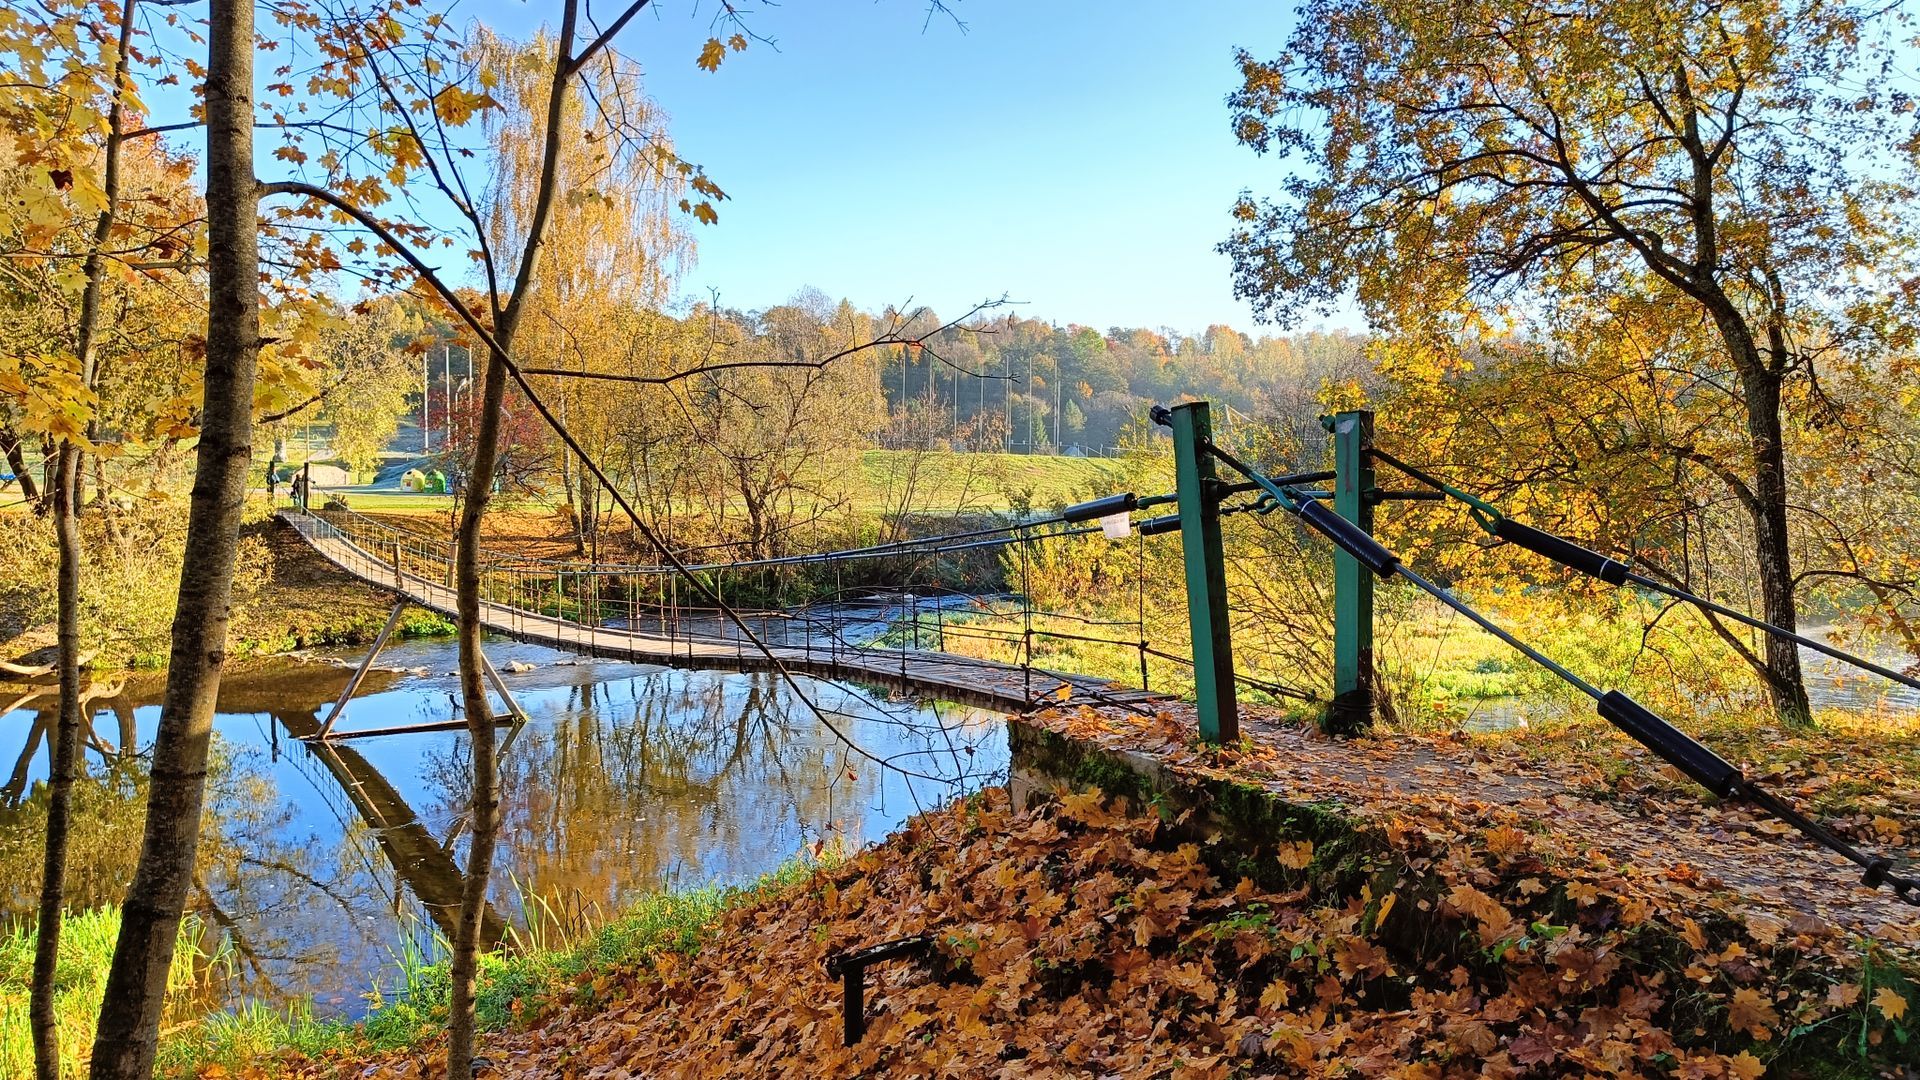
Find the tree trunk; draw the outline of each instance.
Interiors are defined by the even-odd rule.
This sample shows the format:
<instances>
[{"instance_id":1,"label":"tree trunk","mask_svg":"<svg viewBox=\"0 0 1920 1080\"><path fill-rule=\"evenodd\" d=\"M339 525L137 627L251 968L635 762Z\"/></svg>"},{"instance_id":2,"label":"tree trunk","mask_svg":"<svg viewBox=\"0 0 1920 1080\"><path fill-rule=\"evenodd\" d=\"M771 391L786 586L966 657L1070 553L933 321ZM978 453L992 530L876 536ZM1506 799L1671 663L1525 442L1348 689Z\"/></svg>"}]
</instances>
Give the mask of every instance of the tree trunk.
<instances>
[{"instance_id":1,"label":"tree trunk","mask_svg":"<svg viewBox=\"0 0 1920 1080\"><path fill-rule=\"evenodd\" d=\"M591 471L581 467L577 472L576 497L578 528L577 539L580 556L589 557L597 550L597 537L599 525L599 492Z\"/></svg>"},{"instance_id":2,"label":"tree trunk","mask_svg":"<svg viewBox=\"0 0 1920 1080\"><path fill-rule=\"evenodd\" d=\"M71 793L81 759L83 724L79 626L81 561L79 525L75 509L80 487L78 447L64 439L60 446L52 499L58 550L57 595L57 635L59 700L49 745L49 798L42 879L37 916L37 937L30 992L29 1019L34 1048L35 1074L39 1080L59 1080L59 1035L55 1003L55 981L64 907L64 883L70 828Z\"/></svg>"},{"instance_id":3,"label":"tree trunk","mask_svg":"<svg viewBox=\"0 0 1920 1080\"><path fill-rule=\"evenodd\" d=\"M88 725L80 672L81 632L80 623L82 552L79 522L83 454L72 440L60 441L53 504L58 554L57 589L57 655L59 702L49 753L49 798L42 880L37 916L37 935L29 1009L38 1080L60 1080L60 1045L55 1000L59 944L65 903L64 882L69 842L72 789L84 765L82 736ZM135 0L122 7L102 179L105 204L98 216L83 269L85 279L75 336L82 385L91 388L95 382L97 345L105 270L104 250L111 236L120 188L121 98L128 73L128 53L134 20Z\"/></svg>"},{"instance_id":4,"label":"tree trunk","mask_svg":"<svg viewBox=\"0 0 1920 1080\"><path fill-rule=\"evenodd\" d=\"M1787 631L1797 631L1797 608L1792 567L1788 515L1789 495L1785 462L1781 398L1782 377L1766 363L1749 325L1724 296L1721 303L1708 305L1740 379L1753 479L1751 498L1742 500L1752 523L1764 620ZM1811 726L1811 710L1797 644L1767 633L1764 643L1764 661L1759 671L1778 721L1785 727L1800 728Z\"/></svg>"},{"instance_id":5,"label":"tree trunk","mask_svg":"<svg viewBox=\"0 0 1920 1080\"><path fill-rule=\"evenodd\" d=\"M32 762L50 722L48 714L45 710L37 711L23 747L16 761L14 769L4 787L0 787L0 805L10 809L19 809L24 799L28 776Z\"/></svg>"},{"instance_id":6,"label":"tree trunk","mask_svg":"<svg viewBox=\"0 0 1920 1080\"><path fill-rule=\"evenodd\" d=\"M251 458L252 403L259 339L258 186L253 173L253 5L251 0L211 0L208 23L209 59L205 83L208 310L202 420L170 653L168 676L152 758L150 793L140 857L124 902L121 929L107 981L91 1065L94 1080L141 1080L152 1073L170 964L196 857L212 718L225 659L234 559Z\"/></svg>"},{"instance_id":7,"label":"tree trunk","mask_svg":"<svg viewBox=\"0 0 1920 1080\"><path fill-rule=\"evenodd\" d=\"M25 501L36 504L40 502L40 489L27 467L20 440L11 427L0 423L0 455L20 486Z\"/></svg>"},{"instance_id":8,"label":"tree trunk","mask_svg":"<svg viewBox=\"0 0 1920 1080\"><path fill-rule=\"evenodd\" d=\"M472 765L471 834L461 910L452 952L447 1065L448 1080L469 1080L473 1073L474 999L478 952L499 822L499 785L495 730L483 675L479 553L482 524L497 466L508 358L525 302L533 286L559 184L559 141L562 137L570 77L566 74L577 26L578 0L565 0L556 45L556 59L545 119L541 174L511 295L503 311L496 306L494 348L486 365L457 540L455 563L457 621L463 709L466 715Z\"/></svg>"},{"instance_id":9,"label":"tree trunk","mask_svg":"<svg viewBox=\"0 0 1920 1080\"><path fill-rule=\"evenodd\" d=\"M98 453L91 457L94 486L100 519L109 544L115 546L120 544L121 536L116 519L115 510L104 472L104 457ZM98 424L89 422L89 439L98 437ZM96 378L88 381L90 386L97 384L99 373L95 371Z\"/></svg>"},{"instance_id":10,"label":"tree trunk","mask_svg":"<svg viewBox=\"0 0 1920 1080\"><path fill-rule=\"evenodd\" d=\"M481 932L497 835L499 799L495 731L483 676L479 554L481 528L497 463L501 411L507 374L499 355L490 353L483 377L482 395L456 545L455 577L460 678L471 756L471 830L466 870L452 948L447 1062L449 1080L465 1080L472 1075L475 983ZM502 348L510 328L502 327Z\"/></svg>"},{"instance_id":11,"label":"tree trunk","mask_svg":"<svg viewBox=\"0 0 1920 1080\"><path fill-rule=\"evenodd\" d=\"M1789 498L1783 443L1780 378L1768 370L1742 364L1741 377L1754 475L1755 504L1750 507L1756 542L1755 554L1765 620L1789 632L1798 630L1787 511ZM1810 700L1805 686L1798 646L1793 642L1770 634L1765 637L1765 666L1762 673L1776 716L1785 727L1802 728L1812 725Z\"/></svg>"}]
</instances>

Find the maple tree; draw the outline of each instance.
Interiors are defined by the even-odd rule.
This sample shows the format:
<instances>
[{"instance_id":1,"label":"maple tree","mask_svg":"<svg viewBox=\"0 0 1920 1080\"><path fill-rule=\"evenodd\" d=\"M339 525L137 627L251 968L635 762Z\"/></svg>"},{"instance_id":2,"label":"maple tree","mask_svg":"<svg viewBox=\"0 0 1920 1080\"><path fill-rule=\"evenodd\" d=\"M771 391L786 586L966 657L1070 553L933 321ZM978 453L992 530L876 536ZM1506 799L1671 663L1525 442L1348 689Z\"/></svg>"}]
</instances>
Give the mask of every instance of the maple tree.
<instances>
[{"instance_id":1,"label":"maple tree","mask_svg":"<svg viewBox=\"0 0 1920 1080\"><path fill-rule=\"evenodd\" d=\"M1898 146L1910 101L1881 67L1898 15L1825 4L1595 3L1569 13L1523 0L1487 0L1454 8L1321 0L1307 5L1284 55L1268 60L1240 54L1242 85L1231 97L1236 134L1249 146L1303 162L1278 199L1241 198L1224 251L1234 258L1237 292L1282 320L1352 295L1409 360L1435 374L1460 371L1476 359L1475 343L1516 334L1578 356L1585 332L1627 337L1649 316L1665 350L1643 358L1639 367L1688 379L1687 394L1720 401L1713 446L1629 429L1624 450L1703 471L1743 512L1764 617L1791 630L1799 612L1788 459L1791 424L1822 419L1822 371L1910 343L1903 287L1910 241L1911 171ZM1796 650L1771 639L1750 655L1781 719L1807 723L1809 706Z\"/></svg>"},{"instance_id":2,"label":"maple tree","mask_svg":"<svg viewBox=\"0 0 1920 1080\"><path fill-rule=\"evenodd\" d=\"M105 994L114 1007L105 1011L95 1037L90 1073L97 1078L144 1076L151 1072L173 951L194 865L214 707L225 655L238 527L250 467L252 416L260 338L257 212L259 193L252 174L253 14L250 0L212 0L203 109L207 134L207 325L195 475L188 515L187 551L179 582L165 695L153 750L152 779L139 861L130 884Z\"/></svg>"},{"instance_id":3,"label":"maple tree","mask_svg":"<svg viewBox=\"0 0 1920 1080\"><path fill-rule=\"evenodd\" d=\"M81 741L86 728L81 605L84 556L80 524L84 457L92 455L101 511L112 527L101 460L119 448L103 438L101 384L104 358L127 353L125 328L116 347L107 308L117 303L121 313L164 272L182 270L193 227L178 216L183 200L155 193L171 166L165 153L127 144L144 108L134 89L136 4L129 0L96 13L81 5L0 12L0 48L9 73L0 96L0 125L13 201L6 254L12 267L7 289L28 318L11 335L0 361L0 398L20 419L5 426L10 467L23 473L18 430L41 435L51 447L48 501L58 553L56 623L59 712L49 737L49 797L31 1008L36 1074L46 1080L58 1076L60 1051L54 1001L73 787L82 769Z\"/></svg>"}]
</instances>

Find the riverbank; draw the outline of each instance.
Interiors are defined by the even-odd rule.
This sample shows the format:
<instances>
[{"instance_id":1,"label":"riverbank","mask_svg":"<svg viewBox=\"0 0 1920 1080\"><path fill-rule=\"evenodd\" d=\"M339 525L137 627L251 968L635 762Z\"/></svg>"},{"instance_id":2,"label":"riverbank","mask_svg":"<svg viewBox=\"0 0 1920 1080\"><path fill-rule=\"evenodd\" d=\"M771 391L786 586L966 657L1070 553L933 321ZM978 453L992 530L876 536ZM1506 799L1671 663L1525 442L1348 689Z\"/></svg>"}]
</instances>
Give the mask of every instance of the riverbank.
<instances>
[{"instance_id":1,"label":"riverbank","mask_svg":"<svg viewBox=\"0 0 1920 1080\"><path fill-rule=\"evenodd\" d=\"M758 1076L1083 1074L1196 1077L1246 1075L1834 1077L1911 1076L1920 1062L1920 925L1906 909L1734 808L1708 806L1660 767L1593 732L1471 740L1393 736L1336 744L1292 727L1225 751L1198 747L1178 710L1154 718L1093 709L1046 713L1016 730L1015 796L997 788L916 818L882 844L721 909L676 946L583 965L520 994L508 978L489 983L495 1026L481 1047L496 1076ZM1844 797L1856 813L1877 806L1874 844L1904 859L1920 813L1898 755L1915 751L1910 734L1837 752L1803 777L1782 764L1810 746L1775 738L1779 756L1745 762L1848 829L1843 806L1823 802L1819 774L1888 782ZM221 1065L262 1075L437 1077L438 1034L429 1016L408 1044L381 1043L374 1023L332 1045L279 1047ZM869 975L869 1033L855 1048L841 1046L840 988L823 966L838 951L931 934L929 959L890 962ZM1501 797L1545 758L1565 753L1553 774L1574 787L1545 806ZM1661 828L1704 821L1726 862L1703 866ZM1725 865L1777 865L1781 857L1803 872L1786 881L1727 874Z\"/></svg>"},{"instance_id":2,"label":"riverbank","mask_svg":"<svg viewBox=\"0 0 1920 1080\"><path fill-rule=\"evenodd\" d=\"M816 859L795 858L746 887L713 886L646 896L610 923L570 935L555 927L525 932L513 947L482 956L475 1018L482 1032L501 1033L556 1008L561 1003L591 1001L605 973L660 963L665 956L692 957L706 944L730 912L767 903L840 861L831 851ZM163 1040L155 1071L163 1077L277 1076L334 1063L395 1057L427 1050L442 1042L451 983L447 963L413 956L404 969L404 980L385 994L374 993L372 1014L358 1024L315 1018L304 1010L245 1009L206 1017Z\"/></svg>"},{"instance_id":3,"label":"riverbank","mask_svg":"<svg viewBox=\"0 0 1920 1080\"><path fill-rule=\"evenodd\" d=\"M236 657L274 656L299 649L371 643L391 611L391 599L318 558L294 531L273 518L263 502L253 505L241 530L234 580L230 651ZM93 679L108 684L124 673L164 669L184 535L180 521L121 519L110 532L97 514L83 520L89 563L85 585L83 631ZM45 522L21 513L0 520L0 556L7 556L8 572L0 582L0 660L25 670L51 667L54 657L51 539ZM451 622L427 612L410 611L397 631L405 638L452 633ZM51 681L0 668L0 684Z\"/></svg>"},{"instance_id":4,"label":"riverbank","mask_svg":"<svg viewBox=\"0 0 1920 1080\"><path fill-rule=\"evenodd\" d=\"M843 744L771 676L587 660L507 640L489 650L528 718L502 759L504 817L484 924L505 948L488 966L523 988L611 922L617 926L665 901L683 915L805 852L879 841L913 812L1005 773L1005 731L997 716L932 702L902 702L853 687L810 683L812 699L841 718L839 729L882 757L912 757L933 782L846 763ZM200 1048L314 1045L373 1011L379 1031L433 1034L439 1018L401 1022L439 976L423 975L451 935L463 868L463 732L446 730L317 744L308 741L352 673L337 663L254 657L234 662L222 684L196 878L188 905L198 926L193 986L173 997L167 1027L189 1063ZM77 828L66 881L71 911L91 913L119 902L139 846L149 745L162 674L134 673L117 696L99 703L97 764L76 788ZM448 717L457 683L453 641L395 643L363 684L341 731ZM0 925L31 924L46 816L44 787L0 785ZM0 758L36 780L29 730L45 721L32 710L0 732ZM112 932L67 938L70 945L105 942L65 963L77 986L98 985ZM87 1003L69 1026L82 1050L92 1017Z\"/></svg>"}]
</instances>

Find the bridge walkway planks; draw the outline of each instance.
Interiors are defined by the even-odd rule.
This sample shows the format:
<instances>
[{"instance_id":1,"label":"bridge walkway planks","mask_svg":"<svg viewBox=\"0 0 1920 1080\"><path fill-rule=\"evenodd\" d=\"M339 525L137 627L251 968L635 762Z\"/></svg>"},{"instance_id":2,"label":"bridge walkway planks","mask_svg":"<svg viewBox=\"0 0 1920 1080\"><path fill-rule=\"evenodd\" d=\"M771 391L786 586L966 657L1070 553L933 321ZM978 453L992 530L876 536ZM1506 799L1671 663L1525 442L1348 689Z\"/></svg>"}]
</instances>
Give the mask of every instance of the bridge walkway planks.
<instances>
[{"instance_id":1,"label":"bridge walkway planks","mask_svg":"<svg viewBox=\"0 0 1920 1080\"><path fill-rule=\"evenodd\" d=\"M791 672L824 679L851 681L978 706L1022 713L1043 700L1048 704L1108 704L1147 710L1174 700L1163 695L1084 676L1032 669L1030 683L1027 670L1017 665L933 651L861 649L833 640L826 647L771 646L772 657ZM691 669L770 671L776 662L747 642L687 636L662 637L615 627L598 627L488 601L482 605L482 622L490 632L513 639L597 657ZM305 514L282 510L278 516L298 533L321 557L356 579L451 619L456 613L456 594L450 586L409 572L403 572Z\"/></svg>"}]
</instances>

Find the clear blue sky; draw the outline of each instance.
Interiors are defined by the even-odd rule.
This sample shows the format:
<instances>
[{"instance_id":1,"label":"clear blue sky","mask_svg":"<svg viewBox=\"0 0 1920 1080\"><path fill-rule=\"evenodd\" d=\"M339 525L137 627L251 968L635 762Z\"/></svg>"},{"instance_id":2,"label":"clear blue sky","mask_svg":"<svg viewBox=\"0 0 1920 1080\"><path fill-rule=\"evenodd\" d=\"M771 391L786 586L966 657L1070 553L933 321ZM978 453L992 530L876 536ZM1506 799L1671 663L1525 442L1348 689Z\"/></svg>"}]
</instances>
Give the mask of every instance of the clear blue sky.
<instances>
[{"instance_id":1,"label":"clear blue sky","mask_svg":"<svg viewBox=\"0 0 1920 1080\"><path fill-rule=\"evenodd\" d=\"M1029 316L1098 326L1166 326L1195 333L1213 322L1254 330L1249 308L1232 297L1227 261L1212 250L1229 228L1228 208L1242 187L1271 191L1282 167L1234 143L1223 98L1236 81L1231 50L1241 43L1259 53L1279 52L1292 5L1230 0L1197 3L1070 0L956 0L951 7L966 29L937 14L929 24L924 0L815 0L753 10L750 25L778 48L757 43L710 74L693 64L716 5L668 0L627 28L620 46L643 63L650 91L669 113L678 147L728 192L720 224L696 228L701 258L684 287L695 296L717 287L724 303L752 309L778 303L808 284L871 309L911 298L950 315L1004 292ZM542 7L469 2L458 10L521 37L539 23Z\"/></svg>"}]
</instances>

